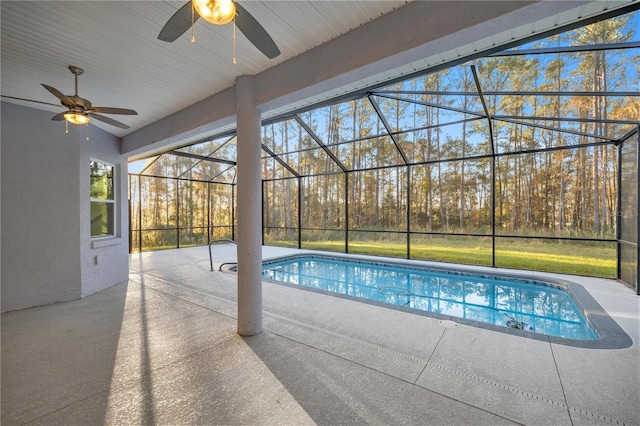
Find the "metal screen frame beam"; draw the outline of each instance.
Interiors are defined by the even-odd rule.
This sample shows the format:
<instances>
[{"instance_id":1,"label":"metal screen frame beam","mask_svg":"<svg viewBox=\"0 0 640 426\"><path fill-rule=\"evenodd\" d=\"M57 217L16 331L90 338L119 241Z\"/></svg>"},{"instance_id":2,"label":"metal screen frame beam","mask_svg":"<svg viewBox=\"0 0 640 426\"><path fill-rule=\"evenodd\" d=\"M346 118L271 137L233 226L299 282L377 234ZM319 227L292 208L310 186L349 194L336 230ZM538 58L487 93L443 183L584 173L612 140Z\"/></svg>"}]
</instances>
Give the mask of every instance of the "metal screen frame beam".
<instances>
[{"instance_id":1,"label":"metal screen frame beam","mask_svg":"<svg viewBox=\"0 0 640 426\"><path fill-rule=\"evenodd\" d=\"M184 152L172 150L165 153L183 157L200 160L201 161L208 161L213 162L233 165L237 165L237 161L215 158L202 156L200 155ZM194 166L191 167L190 169Z\"/></svg>"},{"instance_id":2,"label":"metal screen frame beam","mask_svg":"<svg viewBox=\"0 0 640 426\"><path fill-rule=\"evenodd\" d=\"M293 174L296 178L301 176L298 172L293 169L288 163L283 160L269 148L264 144L262 144L262 150L266 152L267 154L281 165L288 171Z\"/></svg>"},{"instance_id":3,"label":"metal screen frame beam","mask_svg":"<svg viewBox=\"0 0 640 426\"><path fill-rule=\"evenodd\" d=\"M344 164L337 157L311 128L304 121L299 115L295 115L294 119L309 135L316 143L336 164L340 168L342 172L347 172L348 170Z\"/></svg>"},{"instance_id":4,"label":"metal screen frame beam","mask_svg":"<svg viewBox=\"0 0 640 426\"><path fill-rule=\"evenodd\" d=\"M616 50L640 48L640 42L636 41L629 42L607 43L595 45L566 46L560 47L536 48L531 49L513 50L509 50L493 53L486 56L493 57L520 56L527 55L550 54L565 53L588 52L610 50Z\"/></svg>"},{"instance_id":5,"label":"metal screen frame beam","mask_svg":"<svg viewBox=\"0 0 640 426\"><path fill-rule=\"evenodd\" d=\"M379 105L370 94L367 98L373 107L379 119L383 124L388 135L391 139L397 151L401 157L405 165L409 164L406 156L404 152L401 148L389 124L386 119L386 116L382 112Z\"/></svg>"},{"instance_id":6,"label":"metal screen frame beam","mask_svg":"<svg viewBox=\"0 0 640 426\"><path fill-rule=\"evenodd\" d=\"M626 91L619 92L607 91L602 91L598 92L592 91L580 91L576 92L560 91L483 91L484 95L491 96L557 96L561 97L568 96L598 96L615 97L640 96L640 92ZM371 93L372 95L379 96L390 94L420 95L449 96L478 96L477 92L455 91L422 91L400 90L380 90ZM407 101L411 101L409 98Z\"/></svg>"},{"instance_id":7,"label":"metal screen frame beam","mask_svg":"<svg viewBox=\"0 0 640 426\"><path fill-rule=\"evenodd\" d=\"M479 97L485 113L489 128L489 140L491 148L491 158L490 169L492 185L491 186L491 214L490 219L492 243L492 267L496 266L495 252L496 248L496 234L495 213L496 193L495 189L496 183L496 164L495 145L493 127L493 121L483 94L482 89L475 65L473 63L470 67Z\"/></svg>"}]
</instances>

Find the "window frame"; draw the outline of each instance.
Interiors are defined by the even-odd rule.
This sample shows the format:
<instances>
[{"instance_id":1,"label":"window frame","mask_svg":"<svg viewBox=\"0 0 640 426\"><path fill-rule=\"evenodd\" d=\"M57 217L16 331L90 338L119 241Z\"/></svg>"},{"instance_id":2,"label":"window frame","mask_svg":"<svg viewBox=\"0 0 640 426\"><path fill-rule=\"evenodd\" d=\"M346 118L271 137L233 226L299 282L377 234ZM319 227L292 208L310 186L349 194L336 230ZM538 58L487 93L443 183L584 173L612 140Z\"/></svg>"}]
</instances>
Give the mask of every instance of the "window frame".
<instances>
[{"instance_id":1,"label":"window frame","mask_svg":"<svg viewBox=\"0 0 640 426\"><path fill-rule=\"evenodd\" d=\"M113 238L118 235L118 182L117 174L118 166L111 162L91 157L89 163L89 187L90 209L90 235L91 239ZM92 172L91 167L92 163L95 163L111 168L111 199L107 198L94 198L91 193L92 183ZM107 233L94 234L93 213L93 206L98 204L107 206ZM109 220L109 213L111 213L111 220Z\"/></svg>"}]
</instances>

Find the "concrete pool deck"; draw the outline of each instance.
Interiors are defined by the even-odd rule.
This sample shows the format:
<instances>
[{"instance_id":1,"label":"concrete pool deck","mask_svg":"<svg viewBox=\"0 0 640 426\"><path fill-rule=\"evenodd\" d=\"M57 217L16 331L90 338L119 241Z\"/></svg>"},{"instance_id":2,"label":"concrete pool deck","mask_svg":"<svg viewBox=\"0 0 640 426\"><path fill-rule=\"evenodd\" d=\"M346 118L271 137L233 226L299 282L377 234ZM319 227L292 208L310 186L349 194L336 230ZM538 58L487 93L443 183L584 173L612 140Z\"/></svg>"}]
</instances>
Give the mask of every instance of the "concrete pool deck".
<instances>
[{"instance_id":1,"label":"concrete pool deck","mask_svg":"<svg viewBox=\"0 0 640 426\"><path fill-rule=\"evenodd\" d=\"M630 288L611 280L538 273L532 275L569 279L582 285L633 340L633 345L624 349L586 349L526 338L268 282L263 283L263 333L246 339L236 334L236 275L216 270L221 263L235 261L235 245L213 246L215 272L210 272L207 246L131 255L130 281L80 300L2 314L2 424L285 424L386 424L391 425L508 424L555 425L640 424L640 299ZM263 259L304 251L264 246Z\"/></svg>"}]
</instances>

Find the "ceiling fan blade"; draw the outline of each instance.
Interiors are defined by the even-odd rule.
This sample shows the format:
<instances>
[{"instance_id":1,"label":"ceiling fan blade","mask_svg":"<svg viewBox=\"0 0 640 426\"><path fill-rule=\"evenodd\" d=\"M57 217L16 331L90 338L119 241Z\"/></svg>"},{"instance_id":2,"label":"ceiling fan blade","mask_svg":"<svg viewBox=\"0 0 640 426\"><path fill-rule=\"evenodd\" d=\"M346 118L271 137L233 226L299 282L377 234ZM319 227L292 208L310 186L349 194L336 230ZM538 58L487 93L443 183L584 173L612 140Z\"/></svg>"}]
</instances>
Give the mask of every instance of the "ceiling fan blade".
<instances>
[{"instance_id":1,"label":"ceiling fan blade","mask_svg":"<svg viewBox=\"0 0 640 426\"><path fill-rule=\"evenodd\" d=\"M87 114L91 117L108 124L124 129L128 129L131 127L127 125L118 121L112 119L108 117L103 116L93 113L92 113Z\"/></svg>"},{"instance_id":2,"label":"ceiling fan blade","mask_svg":"<svg viewBox=\"0 0 640 426\"><path fill-rule=\"evenodd\" d=\"M96 113L110 114L131 115L138 115L138 114L135 110L129 109L118 108L106 107L91 107L89 112Z\"/></svg>"},{"instance_id":3,"label":"ceiling fan blade","mask_svg":"<svg viewBox=\"0 0 640 426\"><path fill-rule=\"evenodd\" d=\"M11 99L16 100L30 102L36 103L53 106L60 107L63 105L46 102L28 99L16 97L5 95L0 95L3 98Z\"/></svg>"},{"instance_id":4,"label":"ceiling fan blade","mask_svg":"<svg viewBox=\"0 0 640 426\"><path fill-rule=\"evenodd\" d=\"M192 24L192 2L190 1L175 12L174 14L164 26L158 36L159 40L167 42L173 42L189 29ZM195 23L200 17L198 13L193 13L193 23Z\"/></svg>"},{"instance_id":5,"label":"ceiling fan blade","mask_svg":"<svg viewBox=\"0 0 640 426\"><path fill-rule=\"evenodd\" d=\"M43 84L42 85L42 86L55 96L62 101L65 106L76 106L75 102L58 90L50 86Z\"/></svg>"},{"instance_id":6,"label":"ceiling fan blade","mask_svg":"<svg viewBox=\"0 0 640 426\"><path fill-rule=\"evenodd\" d=\"M281 52L273 40L259 22L239 4L235 2L237 13L235 21L237 27L255 46L259 50L266 56L271 59L277 57Z\"/></svg>"},{"instance_id":7,"label":"ceiling fan blade","mask_svg":"<svg viewBox=\"0 0 640 426\"><path fill-rule=\"evenodd\" d=\"M56 121L63 121L64 119L64 115L66 112L66 111L58 114L57 114L51 118L51 120Z\"/></svg>"}]
</instances>

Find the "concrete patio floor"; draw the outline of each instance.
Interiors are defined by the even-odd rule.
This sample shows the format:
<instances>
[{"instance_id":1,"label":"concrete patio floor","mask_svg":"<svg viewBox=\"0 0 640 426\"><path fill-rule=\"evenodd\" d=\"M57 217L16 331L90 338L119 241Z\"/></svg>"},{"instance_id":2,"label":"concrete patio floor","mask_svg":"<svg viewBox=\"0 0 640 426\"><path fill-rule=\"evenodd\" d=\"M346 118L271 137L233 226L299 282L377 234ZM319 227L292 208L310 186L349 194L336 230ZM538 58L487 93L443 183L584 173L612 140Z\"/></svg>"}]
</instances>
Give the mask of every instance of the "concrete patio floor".
<instances>
[{"instance_id":1,"label":"concrete patio floor","mask_svg":"<svg viewBox=\"0 0 640 426\"><path fill-rule=\"evenodd\" d=\"M263 284L264 330L260 335L244 339L236 333L236 274L216 271L219 264L235 260L235 245L213 246L215 272L210 272L207 246L130 255L130 281L80 300L2 314L2 425L38 424L239 424L300 425L304 424L469 425L523 424L538 425L640 425L640 299L628 288L611 280L562 276L582 284L634 341L631 347L623 349L583 349L536 340L268 282ZM298 250L263 247L264 259ZM559 275L536 273L538 277Z\"/></svg>"}]
</instances>

